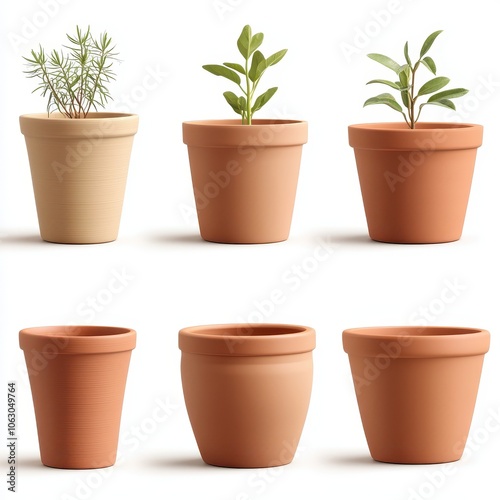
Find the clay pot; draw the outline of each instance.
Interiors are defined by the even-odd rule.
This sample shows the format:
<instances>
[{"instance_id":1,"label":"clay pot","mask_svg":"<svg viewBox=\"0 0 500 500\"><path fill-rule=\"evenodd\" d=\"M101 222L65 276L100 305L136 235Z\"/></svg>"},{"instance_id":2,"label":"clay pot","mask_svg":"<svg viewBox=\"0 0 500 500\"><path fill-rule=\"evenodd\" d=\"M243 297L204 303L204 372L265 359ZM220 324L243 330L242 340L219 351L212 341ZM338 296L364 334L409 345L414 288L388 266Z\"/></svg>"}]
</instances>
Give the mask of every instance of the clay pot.
<instances>
[{"instance_id":1,"label":"clay pot","mask_svg":"<svg viewBox=\"0 0 500 500\"><path fill-rule=\"evenodd\" d=\"M300 438L308 409L312 384L312 351L315 346L315 331L304 326L272 324L245 325L234 324L191 327L182 329L179 333L179 346L182 352L181 372L185 403L197 443L203 460L208 464L229 467L261 468L287 464L292 461Z\"/></svg>"},{"instance_id":2,"label":"clay pot","mask_svg":"<svg viewBox=\"0 0 500 500\"><path fill-rule=\"evenodd\" d=\"M283 241L289 237L300 166L302 145L307 142L307 123L302 121L280 120L254 120L251 126L241 124L240 120L218 120L187 122L183 123L183 138L188 147L189 159L201 237L208 241L223 243L267 243Z\"/></svg>"},{"instance_id":3,"label":"clay pot","mask_svg":"<svg viewBox=\"0 0 500 500\"><path fill-rule=\"evenodd\" d=\"M46 466L69 469L86 469L106 467L115 464L123 398L131 352L136 343L136 331L124 328L89 326L57 326L29 328L20 331L20 346L25 355L34 404L42 464Z\"/></svg>"},{"instance_id":4,"label":"clay pot","mask_svg":"<svg viewBox=\"0 0 500 500\"><path fill-rule=\"evenodd\" d=\"M461 237L472 180L477 149L482 143L483 127L479 125L448 123L417 123L417 129L410 130L405 123L373 123L348 126L349 143L354 149L358 172L370 237L376 241L398 243L437 243L455 241Z\"/></svg>"},{"instance_id":5,"label":"clay pot","mask_svg":"<svg viewBox=\"0 0 500 500\"><path fill-rule=\"evenodd\" d=\"M90 113L86 119L68 119L59 114L33 114L20 116L21 131L25 137L30 165L41 236L45 241L60 243L100 243L113 241L117 238L125 190L133 137L138 127L138 115L117 113Z\"/></svg>"},{"instance_id":6,"label":"clay pot","mask_svg":"<svg viewBox=\"0 0 500 500\"><path fill-rule=\"evenodd\" d=\"M464 450L473 414L481 373L484 355L489 349L490 334L482 329L448 327L385 327L348 329L343 332L343 346L349 357L361 417L370 452L375 461L409 464L427 464L449 462L459 460Z\"/></svg>"}]
</instances>

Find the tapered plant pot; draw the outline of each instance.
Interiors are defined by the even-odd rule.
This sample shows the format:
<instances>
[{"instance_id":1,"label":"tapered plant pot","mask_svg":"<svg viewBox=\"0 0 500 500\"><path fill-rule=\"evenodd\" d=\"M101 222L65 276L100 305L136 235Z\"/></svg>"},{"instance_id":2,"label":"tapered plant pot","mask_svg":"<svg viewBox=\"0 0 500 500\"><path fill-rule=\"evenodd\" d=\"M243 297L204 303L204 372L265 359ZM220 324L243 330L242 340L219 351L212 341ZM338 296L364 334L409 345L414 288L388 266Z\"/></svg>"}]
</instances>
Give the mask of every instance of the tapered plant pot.
<instances>
[{"instance_id":1,"label":"tapered plant pot","mask_svg":"<svg viewBox=\"0 0 500 500\"><path fill-rule=\"evenodd\" d=\"M70 469L91 469L111 466L115 464L123 399L131 352L135 348L136 334L134 330L113 327L83 326L30 327L20 331L20 347L24 351L34 404L42 464L50 467Z\"/></svg>"},{"instance_id":2,"label":"tapered plant pot","mask_svg":"<svg viewBox=\"0 0 500 500\"><path fill-rule=\"evenodd\" d=\"M348 354L362 421L371 456L376 461L406 464L426 464L450 462L459 460L463 453L473 414L484 357L489 348L490 335L487 331L479 329L451 327L384 327L348 329L343 332L343 347Z\"/></svg>"},{"instance_id":3,"label":"tapered plant pot","mask_svg":"<svg viewBox=\"0 0 500 500\"><path fill-rule=\"evenodd\" d=\"M349 143L354 149L369 234L372 240L395 243L440 243L458 240L462 234L473 174L477 149L482 143L483 129L482 125L449 123L417 123L417 128L411 131L405 123L374 123L348 126Z\"/></svg>"},{"instance_id":4,"label":"tapered plant pot","mask_svg":"<svg viewBox=\"0 0 500 500\"><path fill-rule=\"evenodd\" d=\"M251 126L241 124L241 120L190 121L183 123L183 140L187 144L195 199L201 236L208 241L223 243L267 243L285 241L289 236L297 186L303 144L307 142L307 122L286 120L254 120Z\"/></svg>"},{"instance_id":5,"label":"tapered plant pot","mask_svg":"<svg viewBox=\"0 0 500 500\"><path fill-rule=\"evenodd\" d=\"M254 325L235 324L191 327L182 329L179 334L179 346L182 352L181 373L185 401L190 420L202 458L206 463L218 466L248 468L284 465L292 461L300 438L308 409L312 384L312 351L315 346L315 332L311 328L293 325L266 324Z\"/></svg>"},{"instance_id":6,"label":"tapered plant pot","mask_svg":"<svg viewBox=\"0 0 500 500\"><path fill-rule=\"evenodd\" d=\"M68 119L59 114L41 114L21 115L20 120L21 132L24 133L29 159L41 237L48 242L81 244L110 242L117 238L119 228L133 139L138 127L138 115L96 112L83 119Z\"/></svg>"}]
</instances>

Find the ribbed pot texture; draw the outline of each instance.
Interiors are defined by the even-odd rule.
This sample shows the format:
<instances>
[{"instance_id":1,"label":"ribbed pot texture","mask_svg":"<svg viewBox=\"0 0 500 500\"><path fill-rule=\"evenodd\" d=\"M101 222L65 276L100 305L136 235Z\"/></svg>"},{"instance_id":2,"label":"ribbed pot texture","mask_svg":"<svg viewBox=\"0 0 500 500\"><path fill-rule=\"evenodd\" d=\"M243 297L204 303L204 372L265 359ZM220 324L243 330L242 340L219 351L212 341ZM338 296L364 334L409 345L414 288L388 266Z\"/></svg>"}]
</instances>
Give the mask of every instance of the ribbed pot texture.
<instances>
[{"instance_id":1,"label":"ribbed pot texture","mask_svg":"<svg viewBox=\"0 0 500 500\"><path fill-rule=\"evenodd\" d=\"M223 243L268 243L286 240L289 236L296 193L303 144L307 142L307 122L286 120L254 120L251 126L241 124L240 120L189 121L183 123L183 140L187 144L195 199L201 236L208 241Z\"/></svg>"},{"instance_id":2,"label":"ribbed pot texture","mask_svg":"<svg viewBox=\"0 0 500 500\"><path fill-rule=\"evenodd\" d=\"M396 243L438 243L454 241L461 237L471 188L477 149L482 143L483 127L475 124L435 123L417 123L417 129L410 130L405 123L374 123L348 126L349 143L354 149L369 234L373 240Z\"/></svg>"},{"instance_id":3,"label":"ribbed pot texture","mask_svg":"<svg viewBox=\"0 0 500 500\"><path fill-rule=\"evenodd\" d=\"M20 331L20 346L25 355L34 404L42 464L46 466L69 469L91 469L111 466L115 464L123 399L131 352L135 348L136 331L124 328L89 326L56 326L28 328Z\"/></svg>"},{"instance_id":4,"label":"ribbed pot texture","mask_svg":"<svg viewBox=\"0 0 500 500\"><path fill-rule=\"evenodd\" d=\"M486 330L454 327L400 327L350 328L343 332L343 347L348 354L362 421L370 452L375 461L408 464L427 464L449 462L459 460L462 456L472 420L484 357L489 348L490 336Z\"/></svg>"},{"instance_id":5,"label":"ribbed pot texture","mask_svg":"<svg viewBox=\"0 0 500 500\"><path fill-rule=\"evenodd\" d=\"M179 332L179 346L182 352L181 372L185 402L195 437L203 460L212 465L231 467L269 467L287 464L293 460L302 431L308 409L312 385L312 351L315 346L315 332L312 328L293 325L276 325L272 324L250 325L214 325L184 328Z\"/></svg>"},{"instance_id":6,"label":"ribbed pot texture","mask_svg":"<svg viewBox=\"0 0 500 500\"><path fill-rule=\"evenodd\" d=\"M20 116L21 132L24 134L29 158L41 237L48 242L81 244L111 242L117 238L119 228L133 139L138 127L138 115L117 113L90 113L86 119L69 119L57 114L33 114Z\"/></svg>"}]
</instances>

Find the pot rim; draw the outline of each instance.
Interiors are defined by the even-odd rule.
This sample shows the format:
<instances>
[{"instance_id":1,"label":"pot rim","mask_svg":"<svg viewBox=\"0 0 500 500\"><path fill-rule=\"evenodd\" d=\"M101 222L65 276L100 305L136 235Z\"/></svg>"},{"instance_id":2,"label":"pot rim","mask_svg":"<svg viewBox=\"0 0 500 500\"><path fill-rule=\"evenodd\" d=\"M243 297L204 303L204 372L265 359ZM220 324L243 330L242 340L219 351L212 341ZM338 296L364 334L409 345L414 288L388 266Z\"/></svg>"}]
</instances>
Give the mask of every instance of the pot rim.
<instances>
[{"instance_id":1,"label":"pot rim","mask_svg":"<svg viewBox=\"0 0 500 500\"><path fill-rule=\"evenodd\" d=\"M49 120L52 122L63 122L68 123L93 122L105 119L113 119L120 120L138 117L138 114L118 112L109 112L104 111L100 112L89 112L86 118L69 118L60 113L33 113L23 114L19 116L20 119L35 120Z\"/></svg>"},{"instance_id":2,"label":"pot rim","mask_svg":"<svg viewBox=\"0 0 500 500\"><path fill-rule=\"evenodd\" d=\"M308 122L299 120L267 119L254 119L252 125L243 125L239 119L223 119L221 120L210 120L186 121L182 123L183 142L190 147L227 148L235 148L243 155L247 148L260 148L286 146L301 146L308 141Z\"/></svg>"},{"instance_id":3,"label":"pot rim","mask_svg":"<svg viewBox=\"0 0 500 500\"><path fill-rule=\"evenodd\" d=\"M311 327L293 324L263 323L256 324L240 323L233 323L229 324L214 324L194 326L182 328L179 332L179 349L184 353L224 356L265 356L295 354L310 352L315 348L315 330Z\"/></svg>"},{"instance_id":4,"label":"pot rim","mask_svg":"<svg viewBox=\"0 0 500 500\"><path fill-rule=\"evenodd\" d=\"M355 149L398 151L430 151L476 149L481 146L484 127L478 124L451 122L417 122L417 129L410 129L405 122L377 122L348 125L348 133L349 145Z\"/></svg>"},{"instance_id":5,"label":"pot rim","mask_svg":"<svg viewBox=\"0 0 500 500\"><path fill-rule=\"evenodd\" d=\"M64 354L68 355L75 354L88 354L117 352L133 350L136 345L136 331L129 328L107 326L73 325L45 326L23 328L19 333L20 348L25 351L34 351L53 355Z\"/></svg>"},{"instance_id":6,"label":"pot rim","mask_svg":"<svg viewBox=\"0 0 500 500\"><path fill-rule=\"evenodd\" d=\"M350 328L343 331L342 335L344 351L351 356L375 357L380 356L394 358L429 358L483 355L489 350L490 340L490 333L486 329L465 327L445 326L379 326L375 327L368 327Z\"/></svg>"}]
</instances>

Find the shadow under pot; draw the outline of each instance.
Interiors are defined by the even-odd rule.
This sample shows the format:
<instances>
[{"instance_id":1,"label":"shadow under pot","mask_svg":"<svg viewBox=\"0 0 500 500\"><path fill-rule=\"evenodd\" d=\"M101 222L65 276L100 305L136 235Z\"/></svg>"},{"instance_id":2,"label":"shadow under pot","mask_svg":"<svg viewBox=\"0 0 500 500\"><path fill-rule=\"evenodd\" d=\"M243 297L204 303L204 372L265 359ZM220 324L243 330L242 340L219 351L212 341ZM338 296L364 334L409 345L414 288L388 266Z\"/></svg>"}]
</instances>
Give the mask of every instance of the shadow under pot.
<instances>
[{"instance_id":1,"label":"shadow under pot","mask_svg":"<svg viewBox=\"0 0 500 500\"><path fill-rule=\"evenodd\" d=\"M490 336L488 331L480 329L455 327L430 327L402 326L347 329L343 333L343 347L348 354L363 426L371 455L375 461L406 464L427 464L451 462L460 459L464 450L472 419L481 375L484 355L489 350Z\"/></svg>"},{"instance_id":2,"label":"shadow under pot","mask_svg":"<svg viewBox=\"0 0 500 500\"><path fill-rule=\"evenodd\" d=\"M57 326L28 328L20 331L20 346L24 353L31 387L36 419L42 464L51 467L69 469L91 469L111 466L115 463L124 393L131 354L136 344L136 331L126 328L89 326Z\"/></svg>"},{"instance_id":3,"label":"shadow under pot","mask_svg":"<svg viewBox=\"0 0 500 500\"><path fill-rule=\"evenodd\" d=\"M182 352L181 371L185 402L192 427L202 458L208 464L219 466L245 468L260 468L284 465L292 461L301 436L309 405L313 372L312 351L315 347L315 332L312 328L294 325L270 324L249 325L245 324L231 324L190 327L179 331L179 346Z\"/></svg>"}]
</instances>

